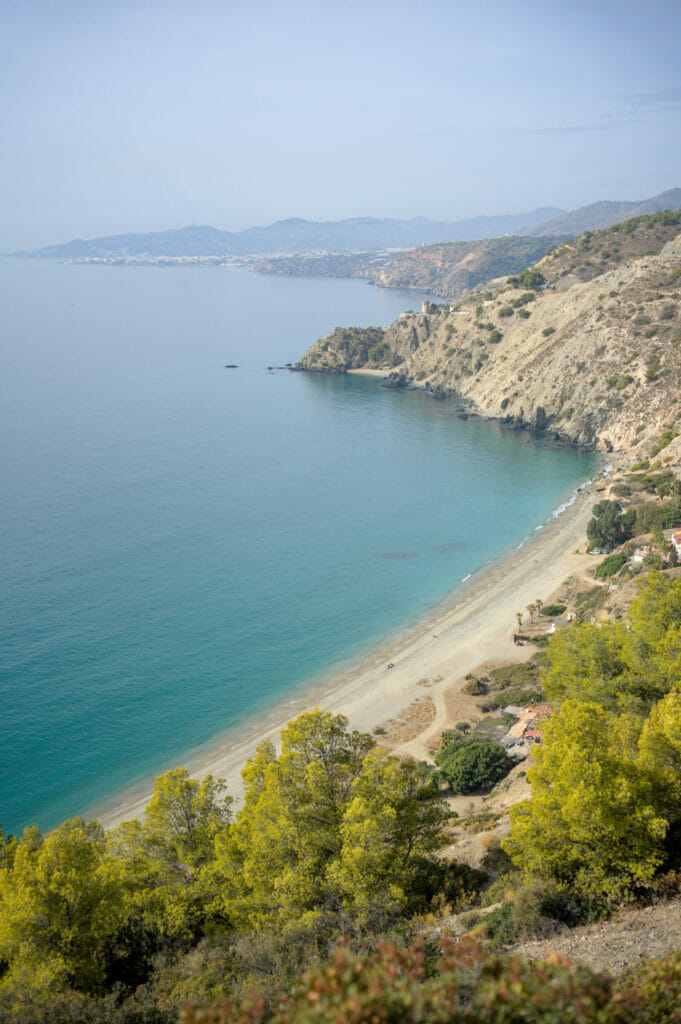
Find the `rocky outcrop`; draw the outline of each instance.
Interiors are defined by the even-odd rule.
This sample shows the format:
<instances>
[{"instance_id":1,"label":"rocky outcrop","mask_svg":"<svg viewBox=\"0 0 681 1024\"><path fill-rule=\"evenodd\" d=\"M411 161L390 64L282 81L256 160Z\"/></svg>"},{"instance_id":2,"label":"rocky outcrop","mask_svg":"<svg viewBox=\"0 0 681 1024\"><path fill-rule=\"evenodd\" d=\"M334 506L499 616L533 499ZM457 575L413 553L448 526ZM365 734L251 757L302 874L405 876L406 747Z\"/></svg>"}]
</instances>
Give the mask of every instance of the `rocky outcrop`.
<instances>
[{"instance_id":1,"label":"rocky outcrop","mask_svg":"<svg viewBox=\"0 0 681 1024\"><path fill-rule=\"evenodd\" d=\"M656 255L650 253L652 240L661 244L657 222L652 229L645 222L641 229L649 247L641 253L631 251L617 261L598 255L598 274L580 281L576 262L593 262L594 237L576 241L568 253L562 248L536 264L548 285L531 289L501 283L483 295L469 294L454 307L442 307L429 315L405 313L383 333L384 357L381 365L388 370L400 368L388 381L390 387L419 387L436 397L455 395L466 400L468 410L505 421L508 426L544 430L573 444L645 454L667 426L681 430L681 239L678 226L662 225L671 237ZM307 352L299 366L312 369L323 368L326 338Z\"/></svg>"}]
</instances>

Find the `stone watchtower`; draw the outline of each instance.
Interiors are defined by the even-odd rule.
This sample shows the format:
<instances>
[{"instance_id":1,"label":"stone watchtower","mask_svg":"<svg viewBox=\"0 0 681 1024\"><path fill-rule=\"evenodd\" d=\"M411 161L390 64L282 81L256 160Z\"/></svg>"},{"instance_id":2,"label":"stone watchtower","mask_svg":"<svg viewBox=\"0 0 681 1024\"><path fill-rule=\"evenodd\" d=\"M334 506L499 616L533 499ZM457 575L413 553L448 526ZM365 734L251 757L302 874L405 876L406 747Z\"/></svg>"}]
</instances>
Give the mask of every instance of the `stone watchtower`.
<instances>
[{"instance_id":1,"label":"stone watchtower","mask_svg":"<svg viewBox=\"0 0 681 1024\"><path fill-rule=\"evenodd\" d=\"M427 315L430 313L430 303L426 300L422 302L422 314Z\"/></svg>"}]
</instances>

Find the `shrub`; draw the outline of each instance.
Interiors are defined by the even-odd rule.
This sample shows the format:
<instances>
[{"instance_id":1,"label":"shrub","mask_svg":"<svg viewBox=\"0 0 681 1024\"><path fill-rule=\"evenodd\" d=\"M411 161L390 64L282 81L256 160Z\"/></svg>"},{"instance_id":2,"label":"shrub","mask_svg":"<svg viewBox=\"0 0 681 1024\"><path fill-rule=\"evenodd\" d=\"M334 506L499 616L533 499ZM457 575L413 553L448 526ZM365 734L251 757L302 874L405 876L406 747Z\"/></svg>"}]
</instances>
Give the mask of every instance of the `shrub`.
<instances>
[{"instance_id":1,"label":"shrub","mask_svg":"<svg viewBox=\"0 0 681 1024\"><path fill-rule=\"evenodd\" d=\"M494 710L511 705L523 707L533 704L543 699L543 692L539 689L532 689L517 687L512 687L494 694L485 704L484 710Z\"/></svg>"},{"instance_id":2,"label":"shrub","mask_svg":"<svg viewBox=\"0 0 681 1024\"><path fill-rule=\"evenodd\" d=\"M487 873L499 876L506 875L514 870L513 862L509 854L501 847L499 838L495 836L487 840L486 851L481 860L481 866Z\"/></svg>"},{"instance_id":3,"label":"shrub","mask_svg":"<svg viewBox=\"0 0 681 1024\"><path fill-rule=\"evenodd\" d=\"M503 334L497 329L495 329L490 332L489 337L489 341L496 344L502 340Z\"/></svg>"},{"instance_id":4,"label":"shrub","mask_svg":"<svg viewBox=\"0 0 681 1024\"><path fill-rule=\"evenodd\" d=\"M632 1020L649 1022L653 1024L660 1022L668 1022L672 1024L681 1020L679 1009L681 1005L681 952L674 952L661 959L649 960L638 967L625 973L618 983L624 1010L632 1013Z\"/></svg>"},{"instance_id":5,"label":"shrub","mask_svg":"<svg viewBox=\"0 0 681 1024\"><path fill-rule=\"evenodd\" d=\"M529 661L516 664L510 664L490 671L491 688L495 690L506 689L511 686L539 687L539 680L540 662L544 661L544 656L536 653Z\"/></svg>"},{"instance_id":6,"label":"shrub","mask_svg":"<svg viewBox=\"0 0 681 1024\"><path fill-rule=\"evenodd\" d=\"M534 301L536 296L535 296L534 292L524 292L518 297L511 301L511 305L516 309L524 305L529 302Z\"/></svg>"},{"instance_id":7,"label":"shrub","mask_svg":"<svg viewBox=\"0 0 681 1024\"><path fill-rule=\"evenodd\" d=\"M639 1015L640 999L631 991L631 1008L627 1014L615 994L615 980L556 957L548 961L532 961L514 957L508 960L483 954L473 942L457 946L444 940L436 966L422 941L403 949L385 942L370 951L353 952L348 944L341 945L327 965L310 967L285 991L276 991L268 1002L253 992L225 998L207 1011L186 1007L181 1017L185 1024L320 1024L352 1022L356 1024L456 1024L460 1022L498 1024L553 1024L564 1021L573 1024L635 1024L646 1020L651 1024L674 1021L674 987L665 1003L662 981L651 982L651 1007L670 1007L671 1017ZM504 936L512 933L511 909L499 908L480 922L480 928L493 932L501 946ZM663 975L677 972L672 965Z\"/></svg>"},{"instance_id":8,"label":"shrub","mask_svg":"<svg viewBox=\"0 0 681 1024\"><path fill-rule=\"evenodd\" d=\"M547 327L542 330L542 335L545 337L549 336L555 332L555 328L551 326Z\"/></svg>"},{"instance_id":9,"label":"shrub","mask_svg":"<svg viewBox=\"0 0 681 1024\"><path fill-rule=\"evenodd\" d=\"M551 880L531 878L513 894L511 903L513 927L516 939L548 938L564 925L573 926L577 924L582 916L581 907L562 889Z\"/></svg>"},{"instance_id":10,"label":"shrub","mask_svg":"<svg viewBox=\"0 0 681 1024\"><path fill-rule=\"evenodd\" d=\"M670 444L673 439L678 436L678 432L672 428L668 428L663 433L658 443L655 444L651 450L651 457L653 457Z\"/></svg>"},{"instance_id":11,"label":"shrub","mask_svg":"<svg viewBox=\"0 0 681 1024\"><path fill-rule=\"evenodd\" d=\"M518 275L508 278L507 282L509 285L531 289L535 291L541 288L546 282L544 275L539 271L528 268Z\"/></svg>"},{"instance_id":12,"label":"shrub","mask_svg":"<svg viewBox=\"0 0 681 1024\"><path fill-rule=\"evenodd\" d=\"M615 484L612 489L613 494L617 497L626 497L631 495L631 489L628 485L624 484Z\"/></svg>"},{"instance_id":13,"label":"shrub","mask_svg":"<svg viewBox=\"0 0 681 1024\"><path fill-rule=\"evenodd\" d=\"M493 949L499 949L509 946L515 941L516 935L512 918L512 906L508 901L484 916L480 923L480 928L484 937Z\"/></svg>"},{"instance_id":14,"label":"shrub","mask_svg":"<svg viewBox=\"0 0 681 1024\"><path fill-rule=\"evenodd\" d=\"M507 396L501 401L500 406L502 410L504 410L508 407L510 400Z\"/></svg>"},{"instance_id":15,"label":"shrub","mask_svg":"<svg viewBox=\"0 0 681 1024\"><path fill-rule=\"evenodd\" d=\"M597 566L595 575L599 578L606 578L615 575L626 563L627 557L624 551L607 557Z\"/></svg>"},{"instance_id":16,"label":"shrub","mask_svg":"<svg viewBox=\"0 0 681 1024\"><path fill-rule=\"evenodd\" d=\"M504 318L513 316L514 311L511 306L505 306L499 309L499 316Z\"/></svg>"},{"instance_id":17,"label":"shrub","mask_svg":"<svg viewBox=\"0 0 681 1024\"><path fill-rule=\"evenodd\" d=\"M541 609L541 615L549 617L555 617L563 614L566 610L567 605L561 604L552 604L548 605L544 605Z\"/></svg>"},{"instance_id":18,"label":"shrub","mask_svg":"<svg viewBox=\"0 0 681 1024\"><path fill-rule=\"evenodd\" d=\"M531 315L530 311L522 308L518 310L518 316L523 319L528 319Z\"/></svg>"},{"instance_id":19,"label":"shrub","mask_svg":"<svg viewBox=\"0 0 681 1024\"><path fill-rule=\"evenodd\" d=\"M436 754L435 761L440 770L441 777L445 779L454 792L464 794L482 790L489 790L506 774L510 767L510 762L504 749L498 744L494 742L470 740L459 740L452 743Z\"/></svg>"},{"instance_id":20,"label":"shrub","mask_svg":"<svg viewBox=\"0 0 681 1024\"><path fill-rule=\"evenodd\" d=\"M473 679L465 684L463 688L464 693L474 696L482 695L487 693L488 689L487 685L483 683L478 679Z\"/></svg>"}]
</instances>

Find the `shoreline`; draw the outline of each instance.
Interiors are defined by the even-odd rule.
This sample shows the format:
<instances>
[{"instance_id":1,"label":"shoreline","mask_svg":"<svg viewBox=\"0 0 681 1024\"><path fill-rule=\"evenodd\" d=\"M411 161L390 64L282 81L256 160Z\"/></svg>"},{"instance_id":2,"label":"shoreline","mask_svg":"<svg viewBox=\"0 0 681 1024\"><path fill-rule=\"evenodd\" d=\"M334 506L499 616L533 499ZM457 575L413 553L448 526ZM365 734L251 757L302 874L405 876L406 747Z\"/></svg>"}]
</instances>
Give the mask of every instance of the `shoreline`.
<instances>
[{"instance_id":1,"label":"shoreline","mask_svg":"<svg viewBox=\"0 0 681 1024\"><path fill-rule=\"evenodd\" d=\"M258 744L269 739L278 744L280 730L293 718L316 707L347 716L351 728L369 732L383 722L403 712L412 702L429 697L441 703L444 691L479 664L490 659L522 660L512 642L516 613L539 597L545 601L562 580L594 563L595 557L585 553L585 531L598 486L607 470L602 470L515 548L467 576L429 613L369 651L358 665L337 664L305 690L291 691L292 700L278 701L174 761L199 779L208 773L225 779L227 791L238 807L242 793L240 771ZM82 812L88 818L97 818L105 828L113 828L122 821L141 817L151 796L154 780L160 770L90 805ZM424 693L424 678L431 684ZM395 667L388 672L386 666L390 661Z\"/></svg>"}]
</instances>

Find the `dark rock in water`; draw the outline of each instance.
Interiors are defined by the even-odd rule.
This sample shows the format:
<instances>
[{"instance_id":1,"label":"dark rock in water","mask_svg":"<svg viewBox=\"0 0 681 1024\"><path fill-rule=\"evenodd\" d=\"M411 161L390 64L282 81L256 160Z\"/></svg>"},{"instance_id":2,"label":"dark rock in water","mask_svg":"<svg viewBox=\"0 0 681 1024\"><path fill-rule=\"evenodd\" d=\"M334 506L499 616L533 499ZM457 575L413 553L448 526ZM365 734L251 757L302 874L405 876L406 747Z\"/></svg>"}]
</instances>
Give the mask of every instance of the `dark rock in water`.
<instances>
[{"instance_id":1,"label":"dark rock in water","mask_svg":"<svg viewBox=\"0 0 681 1024\"><path fill-rule=\"evenodd\" d=\"M457 413L457 419L464 421L466 421L469 417L468 413L464 412L461 412Z\"/></svg>"},{"instance_id":2,"label":"dark rock in water","mask_svg":"<svg viewBox=\"0 0 681 1024\"><path fill-rule=\"evenodd\" d=\"M231 369L234 368L238 368L238 364L225 364L225 367L223 368L227 368Z\"/></svg>"},{"instance_id":3,"label":"dark rock in water","mask_svg":"<svg viewBox=\"0 0 681 1024\"><path fill-rule=\"evenodd\" d=\"M545 429L548 425L548 419L544 407L538 406L536 410L535 419L535 429L539 431Z\"/></svg>"},{"instance_id":4,"label":"dark rock in water","mask_svg":"<svg viewBox=\"0 0 681 1024\"><path fill-rule=\"evenodd\" d=\"M403 372L394 372L389 374L389 375L381 386L387 389L402 389L410 386L410 381L407 375Z\"/></svg>"},{"instance_id":5,"label":"dark rock in water","mask_svg":"<svg viewBox=\"0 0 681 1024\"><path fill-rule=\"evenodd\" d=\"M444 386L435 385L427 390L427 394L431 397L437 400L442 400L446 399L451 396L449 392Z\"/></svg>"}]
</instances>

